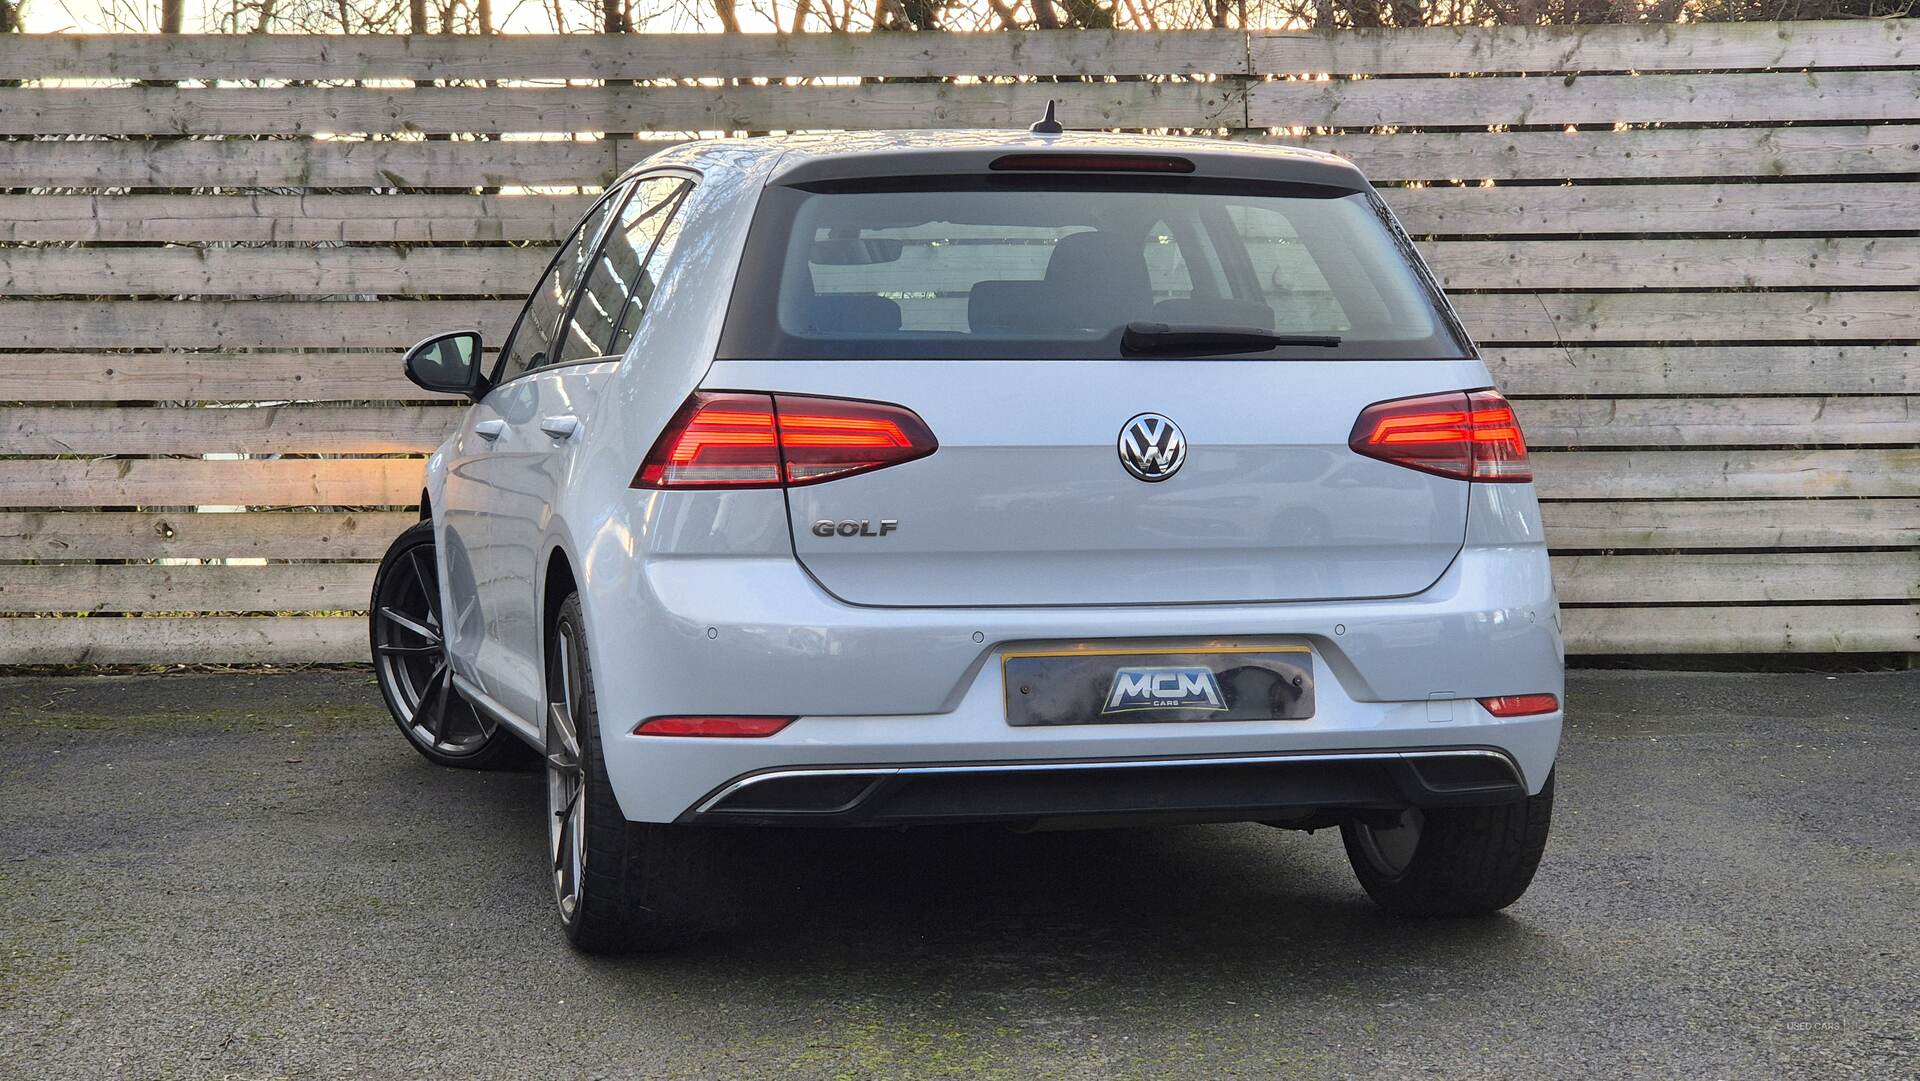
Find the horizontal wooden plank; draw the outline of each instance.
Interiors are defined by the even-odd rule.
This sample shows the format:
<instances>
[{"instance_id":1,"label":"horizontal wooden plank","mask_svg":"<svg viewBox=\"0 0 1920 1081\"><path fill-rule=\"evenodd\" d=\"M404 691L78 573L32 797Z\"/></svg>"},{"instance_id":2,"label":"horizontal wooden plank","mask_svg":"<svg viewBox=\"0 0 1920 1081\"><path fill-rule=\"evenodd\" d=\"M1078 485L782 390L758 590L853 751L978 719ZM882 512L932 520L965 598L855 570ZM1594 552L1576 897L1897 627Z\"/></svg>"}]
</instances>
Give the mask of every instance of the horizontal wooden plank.
<instances>
[{"instance_id":1,"label":"horizontal wooden plank","mask_svg":"<svg viewBox=\"0 0 1920 1081\"><path fill-rule=\"evenodd\" d=\"M0 187L142 187L449 188L554 185L600 186L669 141L318 139L294 138L184 138L0 141ZM1256 141L1308 146L1354 159L1375 182L1613 178L1672 180L1694 177L1783 177L1920 172L1920 125L1839 125L1753 128L1580 131L1342 133L1277 137L1248 134Z\"/></svg>"},{"instance_id":2,"label":"horizontal wooden plank","mask_svg":"<svg viewBox=\"0 0 1920 1081\"><path fill-rule=\"evenodd\" d=\"M365 621L349 617L225 617L169 618L98 616L90 617L0 619L0 664L249 663L356 662L368 659ZM1580 655L1698 652L1908 652L1920 648L1920 610L1909 604L1653 608L1569 608L1561 614L1569 652Z\"/></svg>"},{"instance_id":3,"label":"horizontal wooden plank","mask_svg":"<svg viewBox=\"0 0 1920 1081\"><path fill-rule=\"evenodd\" d=\"M258 512L236 513L74 511L0 512L0 547L10 558L53 561L79 559L246 558L378 560L399 532L419 520L414 512Z\"/></svg>"},{"instance_id":4,"label":"horizontal wooden plank","mask_svg":"<svg viewBox=\"0 0 1920 1081\"><path fill-rule=\"evenodd\" d=\"M1779 653L1910 652L1920 649L1920 606L1899 604L1720 607L1629 608L1570 608L1561 613L1568 653L1582 655L1709 653Z\"/></svg>"},{"instance_id":5,"label":"horizontal wooden plank","mask_svg":"<svg viewBox=\"0 0 1920 1081\"><path fill-rule=\"evenodd\" d=\"M1676 179L1715 177L1779 177L1920 172L1920 125L1839 125L1749 128L1693 128L1561 131L1340 133L1258 137L1262 141L1292 143L1350 158L1376 183L1449 180Z\"/></svg>"},{"instance_id":6,"label":"horizontal wooden plank","mask_svg":"<svg viewBox=\"0 0 1920 1081\"><path fill-rule=\"evenodd\" d=\"M141 348L162 345L183 348L387 347L401 349L435 332L468 327L479 328L488 341L500 342L522 304L516 301L209 301L51 301L14 299L0 301L0 325L7 326L11 341L24 348L55 349Z\"/></svg>"},{"instance_id":7,"label":"horizontal wooden plank","mask_svg":"<svg viewBox=\"0 0 1920 1081\"><path fill-rule=\"evenodd\" d=\"M1645 24L1620 26L1415 28L1317 33L1257 31L1250 36L1238 31L1033 31L1013 33L514 35L506 38L451 35L24 35L0 65L0 78L92 77L197 79L213 72L228 79L642 79L672 77L916 76L1017 74L1084 75L1246 71L1249 50L1255 71L1382 74L1493 71L1682 70L1884 66L1914 64L1912 34L1905 20L1841 20L1828 22Z\"/></svg>"},{"instance_id":8,"label":"horizontal wooden plank","mask_svg":"<svg viewBox=\"0 0 1920 1081\"><path fill-rule=\"evenodd\" d=\"M0 187L69 188L231 188L264 187L325 188L457 188L537 185L604 186L625 169L671 141L539 139L483 140L247 138L74 139L0 141Z\"/></svg>"},{"instance_id":9,"label":"horizontal wooden plank","mask_svg":"<svg viewBox=\"0 0 1920 1081\"><path fill-rule=\"evenodd\" d=\"M521 305L514 301L449 300L325 301L63 301L0 299L0 315L21 348L82 350L166 346L181 348L402 348L431 333L457 327L478 327L489 341L499 342ZM1488 343L1633 342L1804 339L1834 341L1920 338L1920 316L1909 291L1888 290L1832 293L1469 294L1453 299L1470 332Z\"/></svg>"},{"instance_id":10,"label":"horizontal wooden plank","mask_svg":"<svg viewBox=\"0 0 1920 1081\"><path fill-rule=\"evenodd\" d=\"M414 512L105 512L73 511L0 512L0 544L19 558L39 560L189 558L378 559L398 532L417 520ZM1558 550L1623 550L1699 548L1890 547L1915 544L1920 535L1920 499L1835 499L1827 500L1680 500L1546 503L1543 508L1550 543Z\"/></svg>"},{"instance_id":11,"label":"horizontal wooden plank","mask_svg":"<svg viewBox=\"0 0 1920 1081\"><path fill-rule=\"evenodd\" d=\"M1920 393L1920 349L1913 346L1834 346L1828 345L1619 347L1578 345L1492 348L1482 353L1497 382L1511 394L1564 395Z\"/></svg>"},{"instance_id":12,"label":"horizontal wooden plank","mask_svg":"<svg viewBox=\"0 0 1920 1081\"><path fill-rule=\"evenodd\" d=\"M453 401L456 396L427 393L404 378L399 350L358 353L0 353L0 380L10 401L66 401L424 400Z\"/></svg>"},{"instance_id":13,"label":"horizontal wooden plank","mask_svg":"<svg viewBox=\"0 0 1920 1081\"><path fill-rule=\"evenodd\" d=\"M186 89L172 87L0 89L0 134L201 135L301 135L358 133L675 132L982 127L1009 128L1039 116L1049 100L1057 100L1063 116L1078 128L1247 127L1245 91L1238 82L1179 82L1019 83L906 83L830 85L522 87L508 88L320 88L310 87ZM1845 85L1834 87L1827 96L1853 101Z\"/></svg>"},{"instance_id":14,"label":"horizontal wooden plank","mask_svg":"<svg viewBox=\"0 0 1920 1081\"><path fill-rule=\"evenodd\" d=\"M461 248L382 247L285 248L175 247L156 249L117 247L77 248L0 248L0 295L71 294L111 295L236 296L383 294L461 296L525 296L553 257L552 246Z\"/></svg>"},{"instance_id":15,"label":"horizontal wooden plank","mask_svg":"<svg viewBox=\"0 0 1920 1081\"><path fill-rule=\"evenodd\" d=\"M183 558L378 559L394 535L417 519L413 512L267 512L237 513L34 511L0 513L0 544L21 558L38 560ZM1614 550L1702 548L1887 547L1913 545L1920 536L1920 499L1836 499L1828 500L1683 500L1546 503L1543 508L1550 543L1558 550Z\"/></svg>"},{"instance_id":16,"label":"horizontal wooden plank","mask_svg":"<svg viewBox=\"0 0 1920 1081\"><path fill-rule=\"evenodd\" d=\"M1873 287L1920 288L1920 237L1851 238L1430 241L1421 247L1444 286L1450 289L1515 289Z\"/></svg>"},{"instance_id":17,"label":"horizontal wooden plank","mask_svg":"<svg viewBox=\"0 0 1920 1081\"><path fill-rule=\"evenodd\" d=\"M0 507L244 505L259 506L409 506L417 502L424 465L419 459L273 460L128 459L99 461L0 459ZM1748 498L1851 496L1920 496L1920 449L1884 448L1851 450L1541 451L1534 456L1539 491L1547 499Z\"/></svg>"},{"instance_id":18,"label":"horizontal wooden plank","mask_svg":"<svg viewBox=\"0 0 1920 1081\"><path fill-rule=\"evenodd\" d=\"M1743 553L1555 556L1552 561L1556 591L1563 604L1834 601L1920 599L1920 547L1902 552Z\"/></svg>"},{"instance_id":19,"label":"horizontal wooden plank","mask_svg":"<svg viewBox=\"0 0 1920 1081\"><path fill-rule=\"evenodd\" d=\"M1912 207L1920 197L1920 184L1887 182L1777 183L1526 186L1389 188L1380 193L1414 236L1438 235L1716 233L1915 231Z\"/></svg>"},{"instance_id":20,"label":"horizontal wooden plank","mask_svg":"<svg viewBox=\"0 0 1920 1081\"><path fill-rule=\"evenodd\" d=\"M506 195L502 196L446 195L146 195L112 196L56 195L0 195L0 242L329 242L362 243L554 242L570 233L595 196Z\"/></svg>"},{"instance_id":21,"label":"horizontal wooden plank","mask_svg":"<svg viewBox=\"0 0 1920 1081\"><path fill-rule=\"evenodd\" d=\"M156 455L218 453L382 454L431 452L457 426L464 411L450 406L379 406L270 405L257 407L123 408L40 406L0 407L0 455ZM1515 402L1530 444L1536 448L1770 446L1804 444L1920 445L1920 397L1911 396L1849 397L1615 398L1520 400Z\"/></svg>"},{"instance_id":22,"label":"horizontal wooden plank","mask_svg":"<svg viewBox=\"0 0 1920 1081\"><path fill-rule=\"evenodd\" d=\"M1533 455L1537 490L1544 499L1677 499L1920 496L1920 448L1841 450L1718 450L1542 451Z\"/></svg>"},{"instance_id":23,"label":"horizontal wooden plank","mask_svg":"<svg viewBox=\"0 0 1920 1081\"><path fill-rule=\"evenodd\" d=\"M1527 293L1455 295L1452 300L1467 328L1478 340L1491 343L1616 341L1649 342L1772 340L1880 341L1920 339L1920 308L1911 289L1831 293L1695 293L1537 294Z\"/></svg>"},{"instance_id":24,"label":"horizontal wooden plank","mask_svg":"<svg viewBox=\"0 0 1920 1081\"><path fill-rule=\"evenodd\" d=\"M368 606L376 564L367 563L312 563L257 566L190 565L104 565L0 566L0 613L68 612L326 612L365 611Z\"/></svg>"},{"instance_id":25,"label":"horizontal wooden plank","mask_svg":"<svg viewBox=\"0 0 1920 1081\"><path fill-rule=\"evenodd\" d=\"M1920 70L1890 70L1865 72L1605 75L1525 77L1260 81L1250 85L1247 98L1248 128L1312 127L1359 128L1387 125L1435 127L1446 126L1815 121L1894 121L1920 118ZM88 123L64 114L44 116L40 131L65 130L61 122ZM96 121L78 130L141 124L138 119ZM194 122L177 110L154 110L184 122Z\"/></svg>"},{"instance_id":26,"label":"horizontal wooden plank","mask_svg":"<svg viewBox=\"0 0 1920 1081\"><path fill-rule=\"evenodd\" d=\"M1229 30L1137 31L1070 30L997 33L636 34L632 35L534 34L489 37L466 35L156 35L138 34L22 35L0 61L0 78L107 77L130 79L253 79L292 80L431 79L488 80L850 76L1220 74L1247 72L1247 35ZM1888 46L1856 32L1845 36L1849 49L1861 55Z\"/></svg>"},{"instance_id":27,"label":"horizontal wooden plank","mask_svg":"<svg viewBox=\"0 0 1920 1081\"><path fill-rule=\"evenodd\" d=\"M1920 394L1920 348L1905 346L1673 346L1640 347L1546 345L1487 349L1483 356L1501 387L1516 395ZM402 377L397 351L359 353L0 354L0 376L9 400L34 401L451 400L421 390Z\"/></svg>"},{"instance_id":28,"label":"horizontal wooden plank","mask_svg":"<svg viewBox=\"0 0 1920 1081\"><path fill-rule=\"evenodd\" d=\"M415 458L380 458L376 459L282 460L129 459L91 461L14 459L0 461L0 508L253 506L258 507L405 507L417 505L424 486L424 460Z\"/></svg>"},{"instance_id":29,"label":"horizontal wooden plank","mask_svg":"<svg viewBox=\"0 0 1920 1081\"><path fill-rule=\"evenodd\" d=\"M1715 548L1874 547L1912 546L1920 542L1920 499L1829 499L1825 500L1677 500L1594 502L1549 502L1542 507L1550 545L1558 550L1610 550Z\"/></svg>"},{"instance_id":30,"label":"horizontal wooden plank","mask_svg":"<svg viewBox=\"0 0 1920 1081\"><path fill-rule=\"evenodd\" d=\"M1529 445L1536 447L1770 446L1804 444L1920 444L1920 396L1842 397L1607 398L1527 400L1514 403Z\"/></svg>"},{"instance_id":31,"label":"horizontal wooden plank","mask_svg":"<svg viewBox=\"0 0 1920 1081\"><path fill-rule=\"evenodd\" d=\"M0 567L0 613L79 612L242 612L363 611L367 607L376 565L369 563L311 563L256 566L190 565L184 566L83 564ZM1763 553L1626 556L1562 556L1552 561L1559 597L1566 604L1904 599L1920 596L1920 553L1911 552Z\"/></svg>"},{"instance_id":32,"label":"horizontal wooden plank","mask_svg":"<svg viewBox=\"0 0 1920 1081\"><path fill-rule=\"evenodd\" d=\"M1920 38L1906 19L1773 22L1648 23L1624 25L1456 27L1350 30L1333 33L1254 31L1250 45L1255 71L1265 74L1306 73L1400 74L1439 72L1671 71L1720 69L1889 66L1920 63Z\"/></svg>"},{"instance_id":33,"label":"horizontal wooden plank","mask_svg":"<svg viewBox=\"0 0 1920 1081\"><path fill-rule=\"evenodd\" d=\"M174 618L90 616L0 618L0 665L124 664L273 664L367 662L369 655L366 619L346 617L194 617Z\"/></svg>"},{"instance_id":34,"label":"horizontal wooden plank","mask_svg":"<svg viewBox=\"0 0 1920 1081\"><path fill-rule=\"evenodd\" d=\"M194 295L508 295L525 293L552 255L549 247L421 248L417 247L249 248L170 247L162 249L114 248L0 248L0 294L150 294ZM1445 286L1453 289L1724 288L1828 286L1920 288L1920 237L1857 238L1429 241L1422 248Z\"/></svg>"},{"instance_id":35,"label":"horizontal wooden plank","mask_svg":"<svg viewBox=\"0 0 1920 1081\"><path fill-rule=\"evenodd\" d=\"M593 196L366 195L251 196L161 195L81 196L0 195L0 242L172 242L247 241L387 243L555 241L569 232ZM1920 197L1920 183L1780 183L1388 188L1381 193L1415 236L1491 236L1517 234L1731 233L1916 231L1911 208Z\"/></svg>"},{"instance_id":36,"label":"horizontal wooden plank","mask_svg":"<svg viewBox=\"0 0 1920 1081\"><path fill-rule=\"evenodd\" d=\"M432 452L458 424L465 411L449 405L361 407L350 406L273 405L257 407L120 408L41 406L0 407L0 455L158 455L216 453L386 454Z\"/></svg>"}]
</instances>

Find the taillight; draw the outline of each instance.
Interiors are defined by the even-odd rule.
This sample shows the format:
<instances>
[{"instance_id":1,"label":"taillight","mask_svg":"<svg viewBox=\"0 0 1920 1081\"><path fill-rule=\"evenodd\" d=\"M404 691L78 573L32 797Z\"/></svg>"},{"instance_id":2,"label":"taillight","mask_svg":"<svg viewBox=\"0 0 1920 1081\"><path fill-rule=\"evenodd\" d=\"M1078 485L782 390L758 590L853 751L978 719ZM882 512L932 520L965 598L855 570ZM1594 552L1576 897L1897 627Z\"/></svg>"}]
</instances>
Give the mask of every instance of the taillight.
<instances>
[{"instance_id":1,"label":"taillight","mask_svg":"<svg viewBox=\"0 0 1920 1081\"><path fill-rule=\"evenodd\" d=\"M1358 454L1438 475L1474 481L1519 482L1532 480L1524 437L1510 405L1496 390L1446 393L1377 403L1364 409L1350 435L1350 447Z\"/></svg>"},{"instance_id":2,"label":"taillight","mask_svg":"<svg viewBox=\"0 0 1920 1081\"><path fill-rule=\"evenodd\" d=\"M805 396L731 392L695 392L676 413L647 456L633 482L633 487L656 489L713 489L794 486L816 483L903 463L933 454L939 444L921 419L910 410L889 404Z\"/></svg>"},{"instance_id":3,"label":"taillight","mask_svg":"<svg viewBox=\"0 0 1920 1081\"><path fill-rule=\"evenodd\" d=\"M1554 712L1559 709L1559 702L1556 695L1545 693L1479 698L1479 703L1493 716L1503 718L1544 714Z\"/></svg>"}]
</instances>

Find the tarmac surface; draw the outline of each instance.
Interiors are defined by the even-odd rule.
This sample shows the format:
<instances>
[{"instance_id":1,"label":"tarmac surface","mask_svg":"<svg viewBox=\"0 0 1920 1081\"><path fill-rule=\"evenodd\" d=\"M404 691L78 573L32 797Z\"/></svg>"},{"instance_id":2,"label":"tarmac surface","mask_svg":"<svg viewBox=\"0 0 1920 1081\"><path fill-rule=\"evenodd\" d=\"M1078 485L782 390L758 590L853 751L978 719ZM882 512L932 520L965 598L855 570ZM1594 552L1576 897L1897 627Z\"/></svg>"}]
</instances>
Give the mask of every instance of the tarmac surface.
<instances>
[{"instance_id":1,"label":"tarmac surface","mask_svg":"<svg viewBox=\"0 0 1920 1081\"><path fill-rule=\"evenodd\" d=\"M600 961L571 953L556 927L543 865L544 777L533 770L481 775L433 767L411 752L388 720L365 671L0 679L0 1078L1418 1078L1916 1078L1920 1062L1920 673L1731 675L1576 671L1552 839L1532 892L1498 918L1401 923L1376 912L1352 879L1335 830L1307 836L1249 824L1026 835L994 830L769 834L750 837L721 935L685 953Z\"/></svg>"}]
</instances>

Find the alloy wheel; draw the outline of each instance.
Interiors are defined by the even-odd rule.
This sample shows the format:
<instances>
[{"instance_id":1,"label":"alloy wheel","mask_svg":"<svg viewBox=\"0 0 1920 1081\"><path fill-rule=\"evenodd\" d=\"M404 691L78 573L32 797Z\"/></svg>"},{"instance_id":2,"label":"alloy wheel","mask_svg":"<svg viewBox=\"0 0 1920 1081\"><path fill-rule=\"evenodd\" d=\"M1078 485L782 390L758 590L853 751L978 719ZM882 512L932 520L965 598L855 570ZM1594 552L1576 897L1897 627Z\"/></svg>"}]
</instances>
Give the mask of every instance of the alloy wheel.
<instances>
[{"instance_id":1,"label":"alloy wheel","mask_svg":"<svg viewBox=\"0 0 1920 1081\"><path fill-rule=\"evenodd\" d=\"M1403 874L1411 864L1420 843L1425 817L1418 808L1403 810L1396 823L1390 827L1378 827L1362 823L1356 825L1355 830L1361 851L1377 871L1390 878Z\"/></svg>"},{"instance_id":2,"label":"alloy wheel","mask_svg":"<svg viewBox=\"0 0 1920 1081\"><path fill-rule=\"evenodd\" d=\"M573 920L583 890L585 854L585 826L584 769L580 737L580 674L572 624L563 621L556 629L548 671L548 700L546 731L546 762L549 802L549 850L555 896L564 920Z\"/></svg>"},{"instance_id":3,"label":"alloy wheel","mask_svg":"<svg viewBox=\"0 0 1920 1081\"><path fill-rule=\"evenodd\" d=\"M483 750L493 735L494 725L461 696L453 684L451 667L446 651L434 546L429 543L410 547L383 573L379 595L375 598L374 649L377 676L411 738L441 755L456 758Z\"/></svg>"}]
</instances>

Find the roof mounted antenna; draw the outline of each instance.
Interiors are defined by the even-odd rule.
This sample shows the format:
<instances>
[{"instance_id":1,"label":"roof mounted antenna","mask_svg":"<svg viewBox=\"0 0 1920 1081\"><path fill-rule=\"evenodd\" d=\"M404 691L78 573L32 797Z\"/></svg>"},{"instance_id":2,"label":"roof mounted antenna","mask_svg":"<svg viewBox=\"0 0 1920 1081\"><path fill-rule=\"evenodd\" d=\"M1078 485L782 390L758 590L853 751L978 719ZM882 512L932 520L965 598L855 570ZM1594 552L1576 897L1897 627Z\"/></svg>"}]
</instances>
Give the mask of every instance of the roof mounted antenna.
<instances>
[{"instance_id":1,"label":"roof mounted antenna","mask_svg":"<svg viewBox=\"0 0 1920 1081\"><path fill-rule=\"evenodd\" d=\"M1064 129L1056 118L1056 102L1049 98L1043 118L1029 127L1031 133L1047 135L1055 135L1063 133Z\"/></svg>"}]
</instances>

